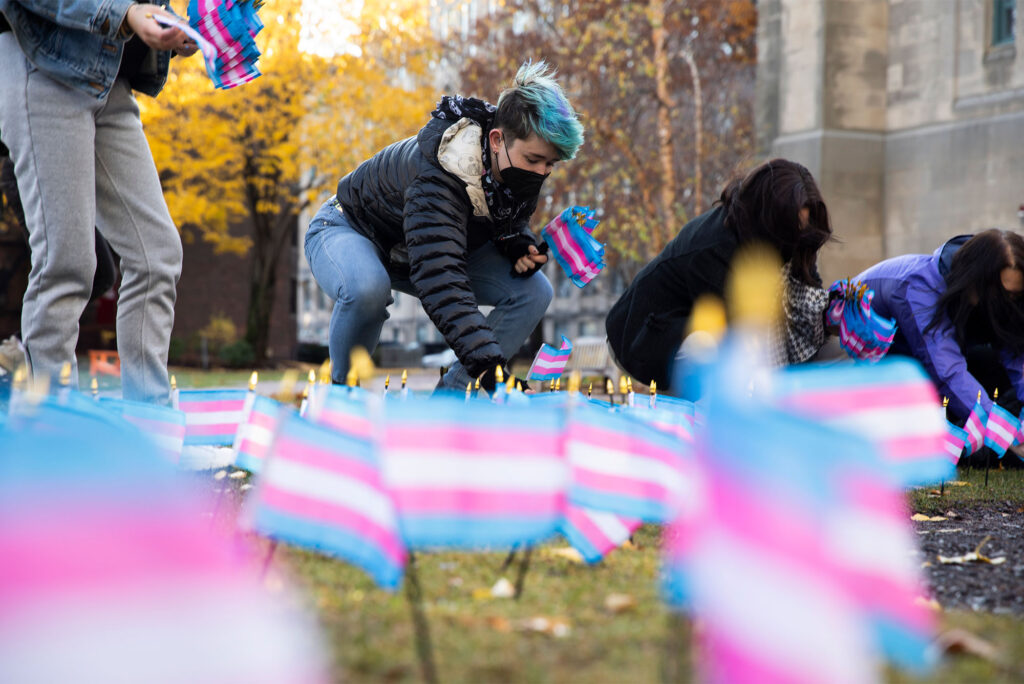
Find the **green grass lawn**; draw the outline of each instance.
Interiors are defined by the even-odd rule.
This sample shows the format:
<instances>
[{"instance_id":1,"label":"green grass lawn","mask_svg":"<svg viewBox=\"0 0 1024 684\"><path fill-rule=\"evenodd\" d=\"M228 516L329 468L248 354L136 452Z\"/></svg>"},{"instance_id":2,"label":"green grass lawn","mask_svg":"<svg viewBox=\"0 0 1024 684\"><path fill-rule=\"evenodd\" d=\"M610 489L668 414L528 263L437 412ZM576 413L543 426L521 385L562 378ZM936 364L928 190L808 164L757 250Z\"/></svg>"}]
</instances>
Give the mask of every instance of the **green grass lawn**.
<instances>
[{"instance_id":1,"label":"green grass lawn","mask_svg":"<svg viewBox=\"0 0 1024 684\"><path fill-rule=\"evenodd\" d=\"M518 564L502 569L506 553L421 553L416 559L440 682L636 682L687 681L693 678L689 622L672 618L660 600L658 590L660 529L648 524L637 533L635 547L618 550L597 566L581 565L563 556L564 541L553 540L534 551L521 599L493 598L489 589L502 577L515 584ZM365 574L350 565L312 553L289 548L277 554L277 564L303 589L318 614L327 639L337 681L378 682L416 681L420 679L413 625L405 593L380 591ZM992 660L962 653L947 655L933 672L920 677L890 668L884 671L888 682L1016 682L1024 680L1024 622L1010 616L945 611L939 614L940 630L963 629L993 644L999 656ZM992 471L988 490L982 487L978 472L969 475L969 486L947 486L940 498L929 488L911 491L909 499L913 511L933 513L978 501L1024 500L1024 475L1018 471ZM629 596L626 609L610 610L605 603L612 594Z\"/></svg>"},{"instance_id":2,"label":"green grass lawn","mask_svg":"<svg viewBox=\"0 0 1024 684\"><path fill-rule=\"evenodd\" d=\"M984 468L959 468L957 479L943 487L924 487L911 490L909 496L910 504L914 511L930 515L937 515L957 506L968 506L974 503L1007 501L1024 505L1024 469L998 470L998 463L993 463L989 473L988 486L985 486L985 475Z\"/></svg>"}]
</instances>

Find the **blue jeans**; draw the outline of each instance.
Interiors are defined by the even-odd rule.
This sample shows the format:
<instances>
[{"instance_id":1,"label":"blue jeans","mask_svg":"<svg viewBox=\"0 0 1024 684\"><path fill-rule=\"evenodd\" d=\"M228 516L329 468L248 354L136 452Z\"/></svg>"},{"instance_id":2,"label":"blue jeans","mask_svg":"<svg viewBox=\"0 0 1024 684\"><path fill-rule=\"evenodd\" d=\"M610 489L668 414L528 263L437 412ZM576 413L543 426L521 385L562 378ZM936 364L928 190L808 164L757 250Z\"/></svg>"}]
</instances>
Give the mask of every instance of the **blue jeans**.
<instances>
[{"instance_id":1,"label":"blue jeans","mask_svg":"<svg viewBox=\"0 0 1024 684\"><path fill-rule=\"evenodd\" d=\"M317 283L335 302L329 330L329 349L332 362L332 381L344 383L348 370L350 349L361 345L372 353L377 344L384 321L388 318L387 307L393 303L391 289L417 296L409 279L391 277L377 248L369 239L353 229L336 204L326 203L312 220L305 239L305 254ZM509 360L541 320L553 296L553 290L547 278L539 272L527 278L514 278L511 274L512 264L490 243L468 254L466 270L478 304L495 306L486 319L498 342L504 357ZM472 379L460 362L456 362L442 379L441 387L462 391Z\"/></svg>"}]
</instances>

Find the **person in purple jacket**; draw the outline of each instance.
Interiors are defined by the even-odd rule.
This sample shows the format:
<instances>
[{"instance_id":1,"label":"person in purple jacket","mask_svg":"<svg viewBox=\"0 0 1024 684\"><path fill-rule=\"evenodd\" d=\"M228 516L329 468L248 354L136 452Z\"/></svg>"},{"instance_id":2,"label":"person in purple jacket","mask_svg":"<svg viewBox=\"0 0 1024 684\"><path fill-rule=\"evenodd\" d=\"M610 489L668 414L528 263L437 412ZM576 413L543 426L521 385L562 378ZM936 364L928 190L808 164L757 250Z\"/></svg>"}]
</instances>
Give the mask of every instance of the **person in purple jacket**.
<instances>
[{"instance_id":1,"label":"person in purple jacket","mask_svg":"<svg viewBox=\"0 0 1024 684\"><path fill-rule=\"evenodd\" d=\"M874 291L873 307L880 315L895 319L899 327L890 352L913 357L925 367L941 395L949 398L949 416L962 424L972 411L980 391L984 410L991 409L993 390L999 389L998 403L1018 415L1024 390L1024 238L1011 231L992 229L976 234L953 237L930 255L906 255L883 261L856 277Z\"/></svg>"}]
</instances>

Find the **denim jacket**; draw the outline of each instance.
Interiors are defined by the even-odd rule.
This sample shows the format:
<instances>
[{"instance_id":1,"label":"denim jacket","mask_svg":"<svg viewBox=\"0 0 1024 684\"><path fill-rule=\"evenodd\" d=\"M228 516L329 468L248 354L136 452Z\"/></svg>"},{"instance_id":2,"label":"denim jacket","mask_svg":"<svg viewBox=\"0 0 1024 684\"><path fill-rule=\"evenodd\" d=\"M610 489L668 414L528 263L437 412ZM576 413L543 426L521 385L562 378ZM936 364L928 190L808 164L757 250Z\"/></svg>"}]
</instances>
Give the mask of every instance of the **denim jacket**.
<instances>
[{"instance_id":1,"label":"denim jacket","mask_svg":"<svg viewBox=\"0 0 1024 684\"><path fill-rule=\"evenodd\" d=\"M41 71L55 80L101 99L106 97L118 74L124 43L117 35L133 0L0 0L0 9L27 60ZM155 97L165 84L169 66L170 52L149 50L139 71L130 83L133 89ZM154 4L166 5L168 0L154 0Z\"/></svg>"}]
</instances>

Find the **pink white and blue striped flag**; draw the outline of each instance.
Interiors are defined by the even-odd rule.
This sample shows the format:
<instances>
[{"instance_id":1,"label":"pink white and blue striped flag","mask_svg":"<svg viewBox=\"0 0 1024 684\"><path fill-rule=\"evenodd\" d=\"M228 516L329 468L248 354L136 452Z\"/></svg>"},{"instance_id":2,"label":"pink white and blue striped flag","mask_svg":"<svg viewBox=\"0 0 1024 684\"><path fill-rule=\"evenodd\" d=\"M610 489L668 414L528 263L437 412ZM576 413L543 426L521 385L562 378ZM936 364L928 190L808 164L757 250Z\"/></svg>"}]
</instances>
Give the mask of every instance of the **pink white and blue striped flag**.
<instances>
[{"instance_id":1,"label":"pink white and blue striped flag","mask_svg":"<svg viewBox=\"0 0 1024 684\"><path fill-rule=\"evenodd\" d=\"M400 583L407 555L399 530L394 501L382 483L380 465L372 440L342 434L328 427L313 424L293 413L287 413L279 425L244 523L263 535L337 556L365 570L383 588L394 589Z\"/></svg>"},{"instance_id":2,"label":"pink white and blue striped flag","mask_svg":"<svg viewBox=\"0 0 1024 684\"><path fill-rule=\"evenodd\" d=\"M595 217L595 212L588 207L573 206L566 209L553 219L541 232L553 255L571 281L578 287L582 288L598 275L605 265L604 254L604 246L591 235L599 222Z\"/></svg>"},{"instance_id":3,"label":"pink white and blue striped flag","mask_svg":"<svg viewBox=\"0 0 1024 684\"><path fill-rule=\"evenodd\" d=\"M541 381L552 380L561 377L572 352L572 344L568 338L562 336L562 341L559 349L543 342L537 353L528 373L528 379Z\"/></svg>"},{"instance_id":4,"label":"pink white and blue striped flag","mask_svg":"<svg viewBox=\"0 0 1024 684\"><path fill-rule=\"evenodd\" d=\"M984 444L993 450L999 458L1003 457L1006 451L1013 443L1020 426L1018 419L1005 408L997 404L993 404L986 423Z\"/></svg>"},{"instance_id":5,"label":"pink white and blue striped flag","mask_svg":"<svg viewBox=\"0 0 1024 684\"><path fill-rule=\"evenodd\" d=\"M99 400L100 406L117 414L136 427L155 443L160 454L170 463L177 464L180 460L184 444L186 426L184 413L173 408L146 403L104 397Z\"/></svg>"},{"instance_id":6,"label":"pink white and blue striped flag","mask_svg":"<svg viewBox=\"0 0 1024 684\"><path fill-rule=\"evenodd\" d=\"M874 472L866 472L859 463L855 468L838 467L833 476L839 505L829 507L822 515L825 526L823 541L837 569L837 575L860 607L871 629L873 643L889 660L912 670L922 670L931 665L930 646L936 626L934 613L918 599L927 594L918 565L911 553L918 545L908 520L904 491L894 489Z\"/></svg>"},{"instance_id":7,"label":"pink white and blue striped flag","mask_svg":"<svg viewBox=\"0 0 1024 684\"><path fill-rule=\"evenodd\" d=\"M265 462L266 455L274 436L277 425L283 412L291 410L272 398L254 393L246 414L238 429L233 447L235 466L253 473L259 473Z\"/></svg>"},{"instance_id":8,"label":"pink white and blue striped flag","mask_svg":"<svg viewBox=\"0 0 1024 684\"><path fill-rule=\"evenodd\" d=\"M571 470L569 498L573 504L652 522L666 522L672 520L679 503L692 495L691 462L686 455L686 444L678 438L631 416L582 403L571 406L568 416L565 448Z\"/></svg>"},{"instance_id":9,"label":"pink white and blue striped flag","mask_svg":"<svg viewBox=\"0 0 1024 684\"><path fill-rule=\"evenodd\" d=\"M315 391L310 397L306 416L311 422L331 428L343 434L368 439L374 434L376 416L380 405L379 397L357 389L335 385L318 385Z\"/></svg>"},{"instance_id":10,"label":"pink white and blue striped flag","mask_svg":"<svg viewBox=\"0 0 1024 684\"><path fill-rule=\"evenodd\" d=\"M829 474L836 460L874 454L872 446L864 441L807 420L779 413L766 407L711 400L704 429L698 435L697 461L700 467L701 492L670 529L666 543L665 592L670 605L688 607L702 624L702 680L710 682L756 682L872 681L871 632L857 604L836 573L824 541L823 512L838 504Z\"/></svg>"},{"instance_id":11,"label":"pink white and blue striped flag","mask_svg":"<svg viewBox=\"0 0 1024 684\"><path fill-rule=\"evenodd\" d=\"M179 390L177 408L185 413L185 445L199 445L232 446L238 427L242 420L248 391L244 389L191 389Z\"/></svg>"},{"instance_id":12,"label":"pink white and blue striped flag","mask_svg":"<svg viewBox=\"0 0 1024 684\"><path fill-rule=\"evenodd\" d=\"M666 534L666 597L671 605L690 607L704 626L705 680L717 682L748 681L873 681L873 654L880 651L901 664L916 667L928 665L927 648L933 626L929 613L915 602L920 590L916 567L909 560L914 544L899 489L882 475L884 471L875 447L859 436L745 401L712 399L704 431L698 432L698 460L702 493ZM850 642L835 644L834 634L850 634Z\"/></svg>"},{"instance_id":13,"label":"pink white and blue striped flag","mask_svg":"<svg viewBox=\"0 0 1024 684\"><path fill-rule=\"evenodd\" d=\"M18 418L0 431L0 634L0 678L5 681L286 682L327 682L325 661L313 620L299 612L292 593L268 593L258 579L254 561L241 541L226 539L200 515L209 507L194 485L157 455L135 427L90 401L94 406L59 406L47 399L27 420Z\"/></svg>"},{"instance_id":14,"label":"pink white and blue striped flag","mask_svg":"<svg viewBox=\"0 0 1024 684\"><path fill-rule=\"evenodd\" d=\"M641 525L643 521L570 504L558 529L573 548L577 550L587 563L596 563L601 561L606 555L626 542Z\"/></svg>"},{"instance_id":15,"label":"pink white and blue striped flag","mask_svg":"<svg viewBox=\"0 0 1024 684\"><path fill-rule=\"evenodd\" d=\"M526 545L541 541L555 533L564 514L568 471L562 450L562 416L557 412L516 404L498 405L446 397L422 401L411 400L387 405L382 443L383 482L395 498L403 536L410 548L450 547L472 548Z\"/></svg>"},{"instance_id":16,"label":"pink white and blue striped flag","mask_svg":"<svg viewBox=\"0 0 1024 684\"><path fill-rule=\"evenodd\" d=\"M975 405L965 423L964 428L968 434L967 446L969 447L967 454L968 456L976 452L984 445L988 413L982 406L980 394Z\"/></svg>"},{"instance_id":17,"label":"pink white and blue striped flag","mask_svg":"<svg viewBox=\"0 0 1024 684\"><path fill-rule=\"evenodd\" d=\"M954 465L958 463L968 438L968 434L966 430L946 420L946 424L947 432L945 438L945 442L946 454ZM943 410L943 418L945 413Z\"/></svg>"},{"instance_id":18,"label":"pink white and blue striped flag","mask_svg":"<svg viewBox=\"0 0 1024 684\"><path fill-rule=\"evenodd\" d=\"M930 484L952 476L954 471L946 455L945 438L947 430L940 412L940 403L932 383L919 364L909 359L891 358L869 366L849 363L826 366L794 366L777 373L773 379L777 401L785 409L822 420L826 425L862 436L877 444L887 471L903 485Z\"/></svg>"}]
</instances>

